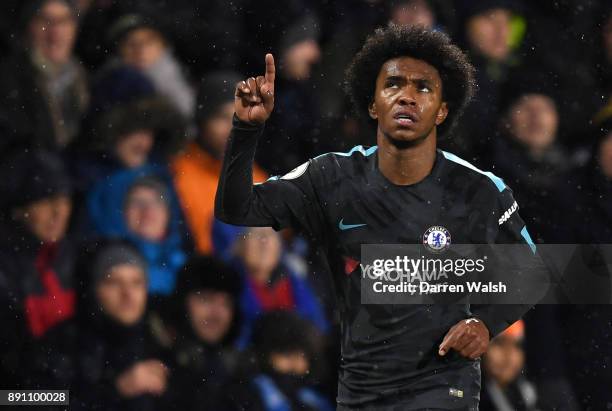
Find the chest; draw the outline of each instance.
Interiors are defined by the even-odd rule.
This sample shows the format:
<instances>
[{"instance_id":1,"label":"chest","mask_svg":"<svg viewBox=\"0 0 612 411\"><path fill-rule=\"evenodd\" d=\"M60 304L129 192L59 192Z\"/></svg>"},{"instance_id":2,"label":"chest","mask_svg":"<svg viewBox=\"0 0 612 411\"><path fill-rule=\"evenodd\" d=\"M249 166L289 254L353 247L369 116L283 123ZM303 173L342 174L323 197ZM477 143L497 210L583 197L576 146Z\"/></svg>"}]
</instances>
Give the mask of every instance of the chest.
<instances>
[{"instance_id":1,"label":"chest","mask_svg":"<svg viewBox=\"0 0 612 411\"><path fill-rule=\"evenodd\" d=\"M492 207L475 200L469 189L454 189L443 184L430 184L413 187L386 186L378 184L349 181L329 195L328 204L332 205L328 210L326 217L333 243L340 254L358 257L362 244L419 244L433 232L434 237L441 231L448 241L457 244L487 243L487 226L491 218ZM429 238L434 241L440 238Z\"/></svg>"}]
</instances>

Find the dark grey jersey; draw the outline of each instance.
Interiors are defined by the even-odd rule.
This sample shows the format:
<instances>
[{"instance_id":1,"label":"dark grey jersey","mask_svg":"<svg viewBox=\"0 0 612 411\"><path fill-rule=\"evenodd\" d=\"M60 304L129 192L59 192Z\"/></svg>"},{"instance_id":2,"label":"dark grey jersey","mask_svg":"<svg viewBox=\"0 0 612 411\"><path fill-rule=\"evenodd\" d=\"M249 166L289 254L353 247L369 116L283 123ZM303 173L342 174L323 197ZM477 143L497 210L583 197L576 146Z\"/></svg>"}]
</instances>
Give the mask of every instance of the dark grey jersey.
<instances>
[{"instance_id":1,"label":"dark grey jersey","mask_svg":"<svg viewBox=\"0 0 612 411\"><path fill-rule=\"evenodd\" d=\"M444 226L452 235L454 244L522 243L535 248L519 214L511 191L500 178L479 169L450 153L438 151L432 172L419 183L408 186L393 185L378 169L376 147L356 147L345 153L327 153L310 160L285 175L271 178L264 183L253 185L251 173L257 139L264 128L241 122L235 117L216 197L216 217L231 224L252 226L293 227L302 231L321 247L329 265L341 314L342 343L338 401L341 405L363 404L395 396L410 395L430 389L442 389L449 398L425 407L441 407L456 404L452 389L477 397L478 390L460 386L468 384L478 387L480 377L479 362L463 358L453 351L441 358L436 349L450 328L460 320L474 316L482 320L493 336L518 319L529 307L522 305L371 305L361 304L359 262L362 244L417 244L422 242L423 235L431 226Z\"/></svg>"}]
</instances>

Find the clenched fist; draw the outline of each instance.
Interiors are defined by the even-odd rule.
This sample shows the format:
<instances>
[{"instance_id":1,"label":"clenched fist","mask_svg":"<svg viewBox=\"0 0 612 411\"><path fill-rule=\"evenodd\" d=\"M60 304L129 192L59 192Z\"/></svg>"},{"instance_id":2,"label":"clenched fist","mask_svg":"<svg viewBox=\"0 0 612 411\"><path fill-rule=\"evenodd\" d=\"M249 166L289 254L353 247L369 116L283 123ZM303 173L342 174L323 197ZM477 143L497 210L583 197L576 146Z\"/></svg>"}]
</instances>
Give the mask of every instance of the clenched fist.
<instances>
[{"instance_id":1,"label":"clenched fist","mask_svg":"<svg viewBox=\"0 0 612 411\"><path fill-rule=\"evenodd\" d=\"M234 107L236 115L240 120L251 123L263 124L269 117L273 109L274 103L274 91L275 69L274 59L272 54L266 54L265 59L266 67L264 76L252 77L237 83L235 94Z\"/></svg>"},{"instance_id":2,"label":"clenched fist","mask_svg":"<svg viewBox=\"0 0 612 411\"><path fill-rule=\"evenodd\" d=\"M472 359L478 358L485 353L488 347L490 336L489 331L482 321L475 318L470 318L461 321L454 325L447 333L439 347L439 355L444 356L450 349L454 349L464 357Z\"/></svg>"},{"instance_id":3,"label":"clenched fist","mask_svg":"<svg viewBox=\"0 0 612 411\"><path fill-rule=\"evenodd\" d=\"M163 394L167 387L167 380L169 372L167 367L161 362L155 359L139 361L121 374L116 381L116 388L122 395L128 398L132 398L147 393L159 396Z\"/></svg>"}]
</instances>

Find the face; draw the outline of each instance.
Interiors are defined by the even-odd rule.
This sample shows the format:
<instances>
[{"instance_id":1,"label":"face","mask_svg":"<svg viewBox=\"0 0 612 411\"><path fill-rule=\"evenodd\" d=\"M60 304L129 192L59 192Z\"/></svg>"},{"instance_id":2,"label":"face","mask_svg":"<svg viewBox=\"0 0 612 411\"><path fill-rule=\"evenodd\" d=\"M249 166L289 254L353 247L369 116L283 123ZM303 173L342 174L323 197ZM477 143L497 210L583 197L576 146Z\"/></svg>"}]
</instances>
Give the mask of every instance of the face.
<instances>
[{"instance_id":1,"label":"face","mask_svg":"<svg viewBox=\"0 0 612 411\"><path fill-rule=\"evenodd\" d=\"M32 203L23 208L16 210L16 218L23 221L33 235L39 240L45 243L52 243L60 240L65 236L72 207L71 199L65 195L60 195L43 199Z\"/></svg>"},{"instance_id":2,"label":"face","mask_svg":"<svg viewBox=\"0 0 612 411\"><path fill-rule=\"evenodd\" d=\"M96 294L97 300L101 308L107 315L123 325L129 326L134 324L141 319L145 311L147 296L147 286L145 274L141 268L130 264L121 264L114 267L96 287Z\"/></svg>"},{"instance_id":3,"label":"face","mask_svg":"<svg viewBox=\"0 0 612 411\"><path fill-rule=\"evenodd\" d=\"M232 119L234 112L233 102L229 102L224 104L216 111L214 115L206 120L202 125L200 138L207 143L205 144L212 149L216 156L221 157L225 151L225 147L231 131L232 125Z\"/></svg>"},{"instance_id":4,"label":"face","mask_svg":"<svg viewBox=\"0 0 612 411\"><path fill-rule=\"evenodd\" d=\"M272 272L279 262L281 251L281 244L279 235L272 228L266 227L259 227L255 228L251 228L245 238L241 240L240 254L250 276L257 282L264 282L268 281Z\"/></svg>"},{"instance_id":5,"label":"face","mask_svg":"<svg viewBox=\"0 0 612 411\"><path fill-rule=\"evenodd\" d=\"M152 130L139 130L124 136L121 136L115 146L115 150L117 157L121 162L124 165L129 168L136 168L146 163L154 143L154 138Z\"/></svg>"},{"instance_id":6,"label":"face","mask_svg":"<svg viewBox=\"0 0 612 411\"><path fill-rule=\"evenodd\" d=\"M158 61L165 49L164 41L159 32L148 28L141 28L130 31L122 41L119 47L119 53L124 62L129 65L141 69L146 69Z\"/></svg>"},{"instance_id":7,"label":"face","mask_svg":"<svg viewBox=\"0 0 612 411\"><path fill-rule=\"evenodd\" d=\"M382 67L377 78L374 99L369 108L370 117L378 121L378 129L386 136L396 141L413 142L425 138L431 134L437 125L441 124L445 119L448 113L447 105L442 100L442 82L437 70L426 62L408 57L399 57L387 61Z\"/></svg>"},{"instance_id":8,"label":"face","mask_svg":"<svg viewBox=\"0 0 612 411\"><path fill-rule=\"evenodd\" d=\"M504 386L516 379L522 370L524 363L524 353L521 347L511 338L500 337L491 343L485 357L484 365L488 374L497 381L500 385Z\"/></svg>"},{"instance_id":9,"label":"face","mask_svg":"<svg viewBox=\"0 0 612 411\"><path fill-rule=\"evenodd\" d=\"M187 297L187 308L192 329L197 336L203 341L210 344L216 344L222 341L230 329L234 314L233 298L227 293L219 291L207 290L196 292L192 292Z\"/></svg>"},{"instance_id":10,"label":"face","mask_svg":"<svg viewBox=\"0 0 612 411\"><path fill-rule=\"evenodd\" d=\"M164 237L166 233L169 220L169 212L166 200L162 198L157 190L143 186L132 189L126 201L125 213L125 218L128 229L133 233L146 240L153 241L161 241Z\"/></svg>"},{"instance_id":11,"label":"face","mask_svg":"<svg viewBox=\"0 0 612 411\"><path fill-rule=\"evenodd\" d=\"M555 140L559 121L556 106L553 100L548 96L537 94L528 94L521 97L518 102L511 107L509 115L510 119L509 124L509 130L512 136L535 152L547 149Z\"/></svg>"},{"instance_id":12,"label":"face","mask_svg":"<svg viewBox=\"0 0 612 411\"><path fill-rule=\"evenodd\" d=\"M467 22L467 37L471 47L480 54L488 58L495 60L503 60L507 58L510 52L510 47L509 43L511 27L511 15L510 11L503 9L494 9L473 17Z\"/></svg>"},{"instance_id":13,"label":"face","mask_svg":"<svg viewBox=\"0 0 612 411\"><path fill-rule=\"evenodd\" d=\"M29 27L29 32L32 45L34 49L41 53L44 58L56 64L62 64L67 62L72 54L73 47L76 36L77 23L75 17L69 7L62 2L50 0L46 2L30 22Z\"/></svg>"},{"instance_id":14,"label":"face","mask_svg":"<svg viewBox=\"0 0 612 411\"><path fill-rule=\"evenodd\" d=\"M309 371L309 362L304 352L300 351L292 351L294 352L280 353L272 353L270 356L270 361L273 369L282 374L290 374L298 376L306 375Z\"/></svg>"},{"instance_id":15,"label":"face","mask_svg":"<svg viewBox=\"0 0 612 411\"><path fill-rule=\"evenodd\" d=\"M609 179L612 179L612 132L607 135L607 136L602 142L599 147L598 160L600 166L603 174Z\"/></svg>"},{"instance_id":16,"label":"face","mask_svg":"<svg viewBox=\"0 0 612 411\"><path fill-rule=\"evenodd\" d=\"M308 39L291 46L284 54L281 68L286 76L291 79L296 80L308 79L310 77L312 66L320 60L321 52L319 45L314 39Z\"/></svg>"},{"instance_id":17,"label":"face","mask_svg":"<svg viewBox=\"0 0 612 411\"><path fill-rule=\"evenodd\" d=\"M431 9L425 0L412 0L410 1L401 3L392 10L391 19L395 24L409 26L419 26L427 28L432 28L434 24L434 15Z\"/></svg>"}]
</instances>

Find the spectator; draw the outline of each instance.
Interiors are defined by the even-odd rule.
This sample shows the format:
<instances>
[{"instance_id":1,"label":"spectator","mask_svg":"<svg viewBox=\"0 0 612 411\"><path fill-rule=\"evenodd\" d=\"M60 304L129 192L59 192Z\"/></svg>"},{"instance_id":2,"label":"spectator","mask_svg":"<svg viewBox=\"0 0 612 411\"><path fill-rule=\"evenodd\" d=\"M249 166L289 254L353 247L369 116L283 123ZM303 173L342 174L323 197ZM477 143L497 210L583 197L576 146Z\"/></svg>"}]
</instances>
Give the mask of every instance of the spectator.
<instances>
[{"instance_id":1,"label":"spectator","mask_svg":"<svg viewBox=\"0 0 612 411\"><path fill-rule=\"evenodd\" d=\"M428 0L397 0L392 3L390 14L390 21L398 25L421 26L429 29L433 28L436 22L435 19L435 14Z\"/></svg>"},{"instance_id":2,"label":"spectator","mask_svg":"<svg viewBox=\"0 0 612 411\"><path fill-rule=\"evenodd\" d=\"M79 266L81 275L79 292L78 314L75 320L65 323L49 336L44 345L49 352L48 371L54 383L70 378L71 410L143 410L147 411L168 409L163 396L167 389L169 375L164 353L149 330L146 320L147 292L147 272L146 262L134 247L122 241L110 240L95 245L84 252Z\"/></svg>"},{"instance_id":3,"label":"spectator","mask_svg":"<svg viewBox=\"0 0 612 411\"><path fill-rule=\"evenodd\" d=\"M165 99L156 94L152 83L141 73L129 67L119 65L105 68L93 83L91 106L84 122L84 131L72 147L71 157L73 172L80 191L84 192L100 180L122 170L144 168L155 165L163 169L167 160L172 153L181 148L185 135L184 125L180 116L168 103Z\"/></svg>"},{"instance_id":4,"label":"spectator","mask_svg":"<svg viewBox=\"0 0 612 411\"><path fill-rule=\"evenodd\" d=\"M285 258L280 235L271 228L267 227L250 228L244 231L217 221L215 225L226 226L230 230L239 233L239 238L231 246L235 256L234 262L239 269L243 276L243 291L241 297L242 314L244 319L240 342L240 346L244 347L250 339L253 324L257 317L266 312L277 310L295 311L297 314L313 323L322 332L327 332L329 325L320 302L314 293L307 277L306 265L301 266ZM216 248L221 255L227 255L222 249ZM214 228L221 238L222 230Z\"/></svg>"},{"instance_id":5,"label":"spectator","mask_svg":"<svg viewBox=\"0 0 612 411\"><path fill-rule=\"evenodd\" d=\"M258 371L248 379L246 384L236 384L228 389L226 395L227 410L236 410L262 411L269 410L304 410L331 411L336 407L311 384L313 366L319 355L317 335L310 324L294 314L286 312L271 312L261 317L256 323L253 338L253 345Z\"/></svg>"},{"instance_id":6,"label":"spectator","mask_svg":"<svg viewBox=\"0 0 612 411\"><path fill-rule=\"evenodd\" d=\"M109 30L110 43L115 46L118 57L123 63L144 73L153 83L157 92L168 99L183 116L189 119L193 118L193 112L195 99L194 92L186 78L185 73L180 63L174 56L167 39L152 18L137 14L127 14L120 17Z\"/></svg>"},{"instance_id":7,"label":"spectator","mask_svg":"<svg viewBox=\"0 0 612 411\"><path fill-rule=\"evenodd\" d=\"M220 261L209 257L197 256L190 259L179 276L176 295L177 307L176 325L177 329L177 337L173 352L173 375L170 389L174 394L173 403L178 410L219 410L218 399L231 376L239 366L237 352L234 345L240 326L240 313L238 302L241 286L241 280L238 273Z\"/></svg>"},{"instance_id":8,"label":"spectator","mask_svg":"<svg viewBox=\"0 0 612 411\"><path fill-rule=\"evenodd\" d=\"M0 377L7 387L34 388L29 373L34 365L29 363L29 353L42 337L52 328L72 317L74 313L75 295L73 288L73 269L75 257L73 246L66 234L72 206L70 181L59 159L51 153L42 151L24 151L12 154L2 166L2 175L12 177L2 181L2 220L0 254L0 322L9 332L4 332L0 338Z\"/></svg>"},{"instance_id":9,"label":"spectator","mask_svg":"<svg viewBox=\"0 0 612 411\"><path fill-rule=\"evenodd\" d=\"M228 69L236 67L243 60L244 32L242 21L243 4L228 4L221 0L176 0L172 2L129 1L125 2L101 0L85 0L78 3L87 3L86 11L82 15L82 27L77 44L78 53L91 68L99 68L107 58L110 50L115 49L108 38L101 38L100 33L105 33L121 16L130 15L153 16L156 26L163 31L164 36L173 46L173 53L185 66L194 78L198 78L205 72L218 69ZM204 43L211 46L202 47Z\"/></svg>"},{"instance_id":10,"label":"spectator","mask_svg":"<svg viewBox=\"0 0 612 411\"><path fill-rule=\"evenodd\" d=\"M510 78L501 95L500 102L502 117L500 123L501 131L493 143L493 151L490 167L512 187L523 217L535 241L539 243L549 243L564 242L562 233L567 223L559 220L558 205L565 189L561 183L570 168L569 158L558 143L559 113L554 85L533 69ZM567 351L562 338L563 326L558 307L546 305L531 311L524 319L531 337L525 347L529 365L530 376L538 389L540 406L546 409L556 409L561 406L568 410L578 409L566 365ZM540 355L544 348L547 352L546 356Z\"/></svg>"},{"instance_id":11,"label":"spectator","mask_svg":"<svg viewBox=\"0 0 612 411\"><path fill-rule=\"evenodd\" d=\"M511 44L510 40L512 11L509 7L512 2L507 0L488 0L490 1L469 2L464 5L462 11L465 24L464 28L467 44L475 57L485 59L489 62L503 62L507 61L511 53Z\"/></svg>"},{"instance_id":12,"label":"spectator","mask_svg":"<svg viewBox=\"0 0 612 411\"><path fill-rule=\"evenodd\" d=\"M565 97L557 101L558 107L562 114L559 139L571 149L584 142L584 132L589 126L592 115L606 100L605 92L599 87L606 76L603 55L602 31L606 7L610 7L609 1L582 2L574 0L559 2L531 2L523 1L526 19L523 23L528 29L522 46L519 51L523 60L528 61L530 66L537 67L539 72L554 74L554 81L559 95ZM516 20L512 26L517 26Z\"/></svg>"},{"instance_id":13,"label":"spectator","mask_svg":"<svg viewBox=\"0 0 612 411\"><path fill-rule=\"evenodd\" d=\"M480 166L479 161L489 148L491 137L491 130L495 129L498 110L498 103L500 90L505 81L511 67L518 65L517 58L511 45L512 21L515 3L507 0L486 0L482 1L460 2L459 12L461 24L460 35L471 57L472 62L477 69L476 78L479 89L474 100L466 110L461 126L456 133L443 143L451 151Z\"/></svg>"},{"instance_id":14,"label":"spectator","mask_svg":"<svg viewBox=\"0 0 612 411\"><path fill-rule=\"evenodd\" d=\"M195 141L191 142L184 152L175 157L171 166L175 185L188 226L193 237L197 253L212 254L212 229L214 217L214 200L226 143L229 137L232 125L234 92L236 84L242 77L236 73L227 71L209 73L205 76L199 89L196 116L198 127L198 135ZM263 182L267 175L258 167L254 167L254 182Z\"/></svg>"},{"instance_id":15,"label":"spectator","mask_svg":"<svg viewBox=\"0 0 612 411\"><path fill-rule=\"evenodd\" d=\"M551 210L557 200L560 178L569 168L569 158L557 142L559 117L553 85L545 81L542 76L533 71L528 71L511 79L504 89L500 102L502 116L500 124L501 131L492 144L493 152L489 166L513 188L517 201L521 208L521 215L525 220L535 240L539 242L554 242L557 232Z\"/></svg>"},{"instance_id":16,"label":"spectator","mask_svg":"<svg viewBox=\"0 0 612 411\"><path fill-rule=\"evenodd\" d=\"M169 295L174 291L177 273L186 261L183 240L182 221L175 194L167 180L151 171L147 173L128 170L116 174L94 186L87 199L88 212L94 233L104 237L119 237L128 239L136 245L148 264L149 292L154 295L162 297L159 303L163 305Z\"/></svg>"},{"instance_id":17,"label":"spectator","mask_svg":"<svg viewBox=\"0 0 612 411\"><path fill-rule=\"evenodd\" d=\"M44 149L61 150L77 136L82 116L86 110L88 98L86 72L72 53L77 31L77 17L70 1L64 0L38 0L30 2L24 9L25 37L23 47L16 55L4 61L0 66L0 110L9 119L15 137L28 135L28 144ZM9 136L3 136L5 145L11 143Z\"/></svg>"},{"instance_id":18,"label":"spectator","mask_svg":"<svg viewBox=\"0 0 612 411\"><path fill-rule=\"evenodd\" d=\"M537 410L537 394L535 388L522 374L524 363L524 352L522 346L524 335L524 326L523 321L519 320L501 334L492 340L483 361L484 375L480 406L481 411L494 411L515 410L520 411Z\"/></svg>"}]
</instances>

